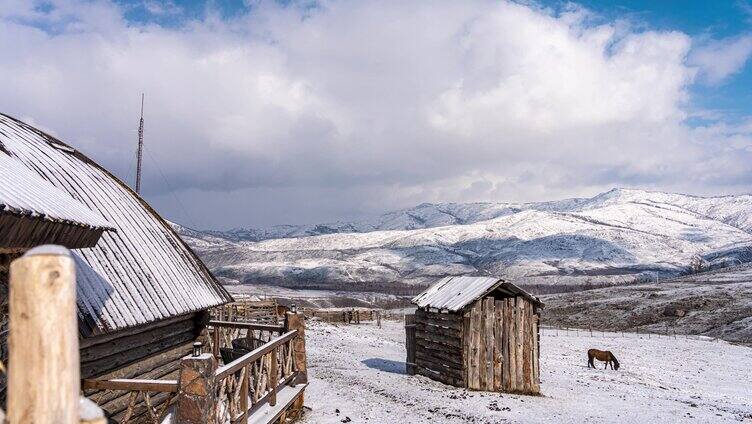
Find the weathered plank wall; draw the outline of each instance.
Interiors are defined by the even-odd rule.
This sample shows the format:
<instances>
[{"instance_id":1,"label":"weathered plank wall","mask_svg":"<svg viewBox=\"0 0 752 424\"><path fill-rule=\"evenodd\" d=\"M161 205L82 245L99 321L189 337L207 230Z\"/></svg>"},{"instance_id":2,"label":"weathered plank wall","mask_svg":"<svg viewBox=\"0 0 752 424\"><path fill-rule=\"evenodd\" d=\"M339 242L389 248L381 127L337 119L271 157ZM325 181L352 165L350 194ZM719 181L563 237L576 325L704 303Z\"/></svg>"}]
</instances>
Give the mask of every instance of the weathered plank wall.
<instances>
[{"instance_id":1,"label":"weathered plank wall","mask_svg":"<svg viewBox=\"0 0 752 424\"><path fill-rule=\"evenodd\" d=\"M461 314L433 313L428 312L418 309L415 315L415 335L416 345L415 360L417 373L450 385L465 387L465 372L463 360L463 318Z\"/></svg>"},{"instance_id":2,"label":"weathered plank wall","mask_svg":"<svg viewBox=\"0 0 752 424\"><path fill-rule=\"evenodd\" d=\"M193 343L200 335L207 317L201 313L182 316L100 337L80 340L81 378L113 379L118 378L131 379L178 379L180 358L191 353ZM129 393L121 391L86 391L85 395L100 405L109 417L118 420L128 406ZM167 398L166 393L152 397L152 405L156 406ZM139 423L138 416L146 411L144 405L137 405L135 417Z\"/></svg>"},{"instance_id":3,"label":"weathered plank wall","mask_svg":"<svg viewBox=\"0 0 752 424\"><path fill-rule=\"evenodd\" d=\"M478 301L465 312L463 348L467 387L476 390L514 392L532 394L540 394L539 363L539 338L538 334L539 318L534 309L534 305L522 297L501 299L496 300L491 296Z\"/></svg>"}]
</instances>

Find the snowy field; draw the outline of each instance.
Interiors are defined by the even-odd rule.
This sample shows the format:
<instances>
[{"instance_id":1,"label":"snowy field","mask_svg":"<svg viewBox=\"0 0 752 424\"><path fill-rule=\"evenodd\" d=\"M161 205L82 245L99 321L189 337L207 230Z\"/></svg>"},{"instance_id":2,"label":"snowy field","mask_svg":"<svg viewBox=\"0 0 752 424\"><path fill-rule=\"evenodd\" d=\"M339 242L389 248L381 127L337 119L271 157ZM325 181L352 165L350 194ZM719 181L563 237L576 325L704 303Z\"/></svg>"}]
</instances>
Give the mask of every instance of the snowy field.
<instances>
[{"instance_id":1,"label":"snowy field","mask_svg":"<svg viewBox=\"0 0 752 424\"><path fill-rule=\"evenodd\" d=\"M498 423L509 422L584 423L588 422L667 423L752 422L752 349L727 343L693 339L643 338L634 334L622 335L597 333L594 338L586 334L544 332L541 339L542 397L475 392L450 387L420 376L406 376L404 369L404 332L402 323L385 321L381 329L370 323L348 326L309 321L306 333L309 371L311 383L306 392L306 405L311 408L302 422L309 424L342 423ZM613 351L622 364L619 371L587 369L585 352L592 347Z\"/></svg>"}]
</instances>

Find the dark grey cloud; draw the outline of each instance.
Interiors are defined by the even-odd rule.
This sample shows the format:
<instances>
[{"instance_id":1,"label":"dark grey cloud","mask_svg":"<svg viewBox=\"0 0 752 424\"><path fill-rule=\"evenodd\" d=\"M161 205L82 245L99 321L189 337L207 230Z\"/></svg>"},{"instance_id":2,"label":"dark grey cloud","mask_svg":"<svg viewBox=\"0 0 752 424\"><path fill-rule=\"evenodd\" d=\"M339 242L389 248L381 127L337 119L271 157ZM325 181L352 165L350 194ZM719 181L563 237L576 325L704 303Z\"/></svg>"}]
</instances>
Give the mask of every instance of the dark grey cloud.
<instances>
[{"instance_id":1,"label":"dark grey cloud","mask_svg":"<svg viewBox=\"0 0 752 424\"><path fill-rule=\"evenodd\" d=\"M169 218L202 227L258 226L290 222L305 223L355 217L426 201L535 200L590 194L619 184L702 194L749 190L750 125L725 125L720 118L703 127L688 126L688 91L699 73L723 79L750 55L741 38L724 43L719 60L729 59L722 68L712 68L713 50L703 50L689 62L693 40L683 33L629 28L622 23L592 24L587 11L573 6L560 16L537 7L497 1L381 2L319 2L316 8L260 2L247 14L224 19L215 14L174 27L127 22L124 8L106 1L59 0L43 11L22 0L0 12L0 109L58 135L124 178L132 180L140 93L146 92L146 136L145 197Z\"/></svg>"}]
</instances>

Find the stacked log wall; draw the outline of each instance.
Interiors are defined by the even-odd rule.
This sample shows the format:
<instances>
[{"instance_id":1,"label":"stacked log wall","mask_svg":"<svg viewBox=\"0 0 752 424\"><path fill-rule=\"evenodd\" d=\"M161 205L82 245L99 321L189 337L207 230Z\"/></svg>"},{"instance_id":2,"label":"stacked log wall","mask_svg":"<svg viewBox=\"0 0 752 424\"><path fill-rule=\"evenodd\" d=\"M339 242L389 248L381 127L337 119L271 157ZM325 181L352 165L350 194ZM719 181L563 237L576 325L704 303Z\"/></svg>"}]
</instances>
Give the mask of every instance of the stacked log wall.
<instances>
[{"instance_id":1,"label":"stacked log wall","mask_svg":"<svg viewBox=\"0 0 752 424\"><path fill-rule=\"evenodd\" d=\"M429 312L418 309L415 315L415 337L416 343L415 361L416 365L415 369L417 373L444 383L459 387L465 387L465 368L463 358L463 316L459 314Z\"/></svg>"},{"instance_id":2,"label":"stacked log wall","mask_svg":"<svg viewBox=\"0 0 752 424\"><path fill-rule=\"evenodd\" d=\"M201 335L201 331L205 328L206 314L196 313L177 317L132 329L94 338L83 339L80 343L81 378L114 379L178 379L180 359L192 352L192 345ZM127 408L129 400L129 393L122 391L93 391L86 391L85 395L100 405L108 416L117 420ZM156 406L167 400L167 394L152 395L152 405ZM139 404L136 408L137 413L145 413L145 405ZM139 422L139 417L135 416L135 422Z\"/></svg>"}]
</instances>

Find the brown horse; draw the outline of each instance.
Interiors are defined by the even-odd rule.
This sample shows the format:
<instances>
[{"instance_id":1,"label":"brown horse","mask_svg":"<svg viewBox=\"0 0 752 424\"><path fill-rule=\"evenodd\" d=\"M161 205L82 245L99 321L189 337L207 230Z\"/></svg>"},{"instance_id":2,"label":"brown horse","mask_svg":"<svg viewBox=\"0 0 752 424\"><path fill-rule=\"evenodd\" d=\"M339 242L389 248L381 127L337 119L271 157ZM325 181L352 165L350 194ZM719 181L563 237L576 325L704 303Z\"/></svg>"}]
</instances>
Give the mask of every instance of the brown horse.
<instances>
[{"instance_id":1,"label":"brown horse","mask_svg":"<svg viewBox=\"0 0 752 424\"><path fill-rule=\"evenodd\" d=\"M588 368L596 368L594 364L594 358L605 363L604 370L610 365L612 370L619 370L620 365L616 357L609 351L603 351L596 349L589 349L587 353L588 353Z\"/></svg>"}]
</instances>

